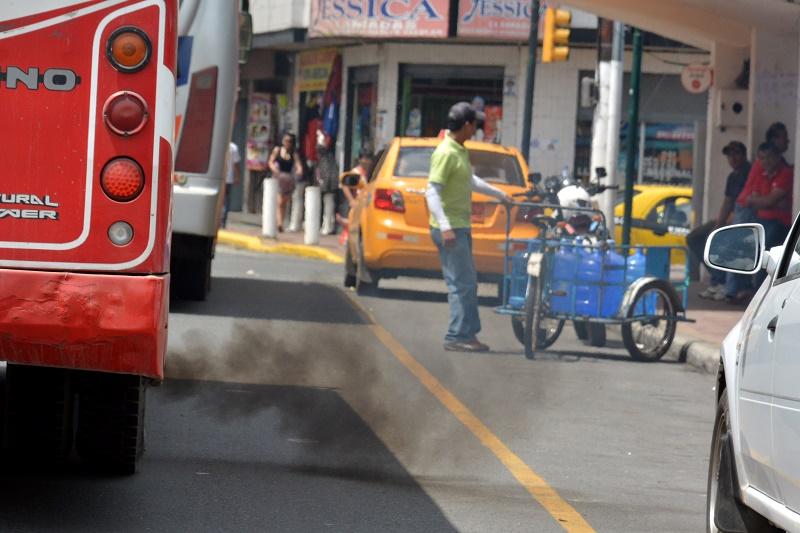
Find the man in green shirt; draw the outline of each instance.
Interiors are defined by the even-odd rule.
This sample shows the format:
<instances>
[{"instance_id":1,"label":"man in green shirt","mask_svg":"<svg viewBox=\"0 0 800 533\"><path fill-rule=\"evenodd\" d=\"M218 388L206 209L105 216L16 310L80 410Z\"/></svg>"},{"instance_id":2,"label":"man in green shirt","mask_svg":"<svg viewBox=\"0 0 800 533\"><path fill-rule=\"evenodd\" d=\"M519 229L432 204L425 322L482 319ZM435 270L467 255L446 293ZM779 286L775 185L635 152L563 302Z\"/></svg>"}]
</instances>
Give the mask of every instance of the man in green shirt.
<instances>
[{"instance_id":1,"label":"man in green shirt","mask_svg":"<svg viewBox=\"0 0 800 533\"><path fill-rule=\"evenodd\" d=\"M490 195L504 202L512 201L504 192L490 185L473 174L468 151L464 145L476 132L482 113L476 111L469 103L460 102L450 108L447 123L447 133L432 155L426 199L430 214L431 236L439 251L444 279L448 288L448 300L450 307L450 320L443 349L450 351L486 352L490 348L477 340L477 334L481 328L478 308L477 275L472 254L471 219L472 191Z\"/></svg>"}]
</instances>

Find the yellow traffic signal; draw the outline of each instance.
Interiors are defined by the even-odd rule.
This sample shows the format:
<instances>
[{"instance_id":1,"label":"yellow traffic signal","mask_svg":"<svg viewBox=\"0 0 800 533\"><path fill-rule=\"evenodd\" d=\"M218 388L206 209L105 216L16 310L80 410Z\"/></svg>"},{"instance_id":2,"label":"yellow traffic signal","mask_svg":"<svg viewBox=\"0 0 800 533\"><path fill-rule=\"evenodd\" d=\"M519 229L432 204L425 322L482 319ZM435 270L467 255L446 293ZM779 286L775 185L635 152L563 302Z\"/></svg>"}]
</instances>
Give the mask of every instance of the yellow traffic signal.
<instances>
[{"instance_id":1,"label":"yellow traffic signal","mask_svg":"<svg viewBox=\"0 0 800 533\"><path fill-rule=\"evenodd\" d=\"M567 61L569 58L569 40L571 31L569 28L571 21L571 11L553 8L547 8L545 11L544 26L544 31L542 43L542 62L547 63L559 61Z\"/></svg>"}]
</instances>

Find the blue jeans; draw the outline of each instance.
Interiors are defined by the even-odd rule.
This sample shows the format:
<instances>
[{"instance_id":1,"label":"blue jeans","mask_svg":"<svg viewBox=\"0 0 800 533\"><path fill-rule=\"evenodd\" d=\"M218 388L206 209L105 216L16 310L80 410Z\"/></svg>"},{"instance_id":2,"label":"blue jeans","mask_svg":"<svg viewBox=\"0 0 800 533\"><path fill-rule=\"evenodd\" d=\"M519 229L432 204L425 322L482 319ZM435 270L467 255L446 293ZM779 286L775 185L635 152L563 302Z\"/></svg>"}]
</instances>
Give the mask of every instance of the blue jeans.
<instances>
[{"instance_id":1,"label":"blue jeans","mask_svg":"<svg viewBox=\"0 0 800 533\"><path fill-rule=\"evenodd\" d=\"M472 254L472 243L471 230L467 228L458 228L453 230L456 236L455 245L448 248L443 247L441 231L431 227L431 236L439 252L443 276L448 289L448 301L450 308L450 319L447 333L445 337L445 342L468 341L473 340L481 329L478 306L477 284L477 275Z\"/></svg>"}]
</instances>

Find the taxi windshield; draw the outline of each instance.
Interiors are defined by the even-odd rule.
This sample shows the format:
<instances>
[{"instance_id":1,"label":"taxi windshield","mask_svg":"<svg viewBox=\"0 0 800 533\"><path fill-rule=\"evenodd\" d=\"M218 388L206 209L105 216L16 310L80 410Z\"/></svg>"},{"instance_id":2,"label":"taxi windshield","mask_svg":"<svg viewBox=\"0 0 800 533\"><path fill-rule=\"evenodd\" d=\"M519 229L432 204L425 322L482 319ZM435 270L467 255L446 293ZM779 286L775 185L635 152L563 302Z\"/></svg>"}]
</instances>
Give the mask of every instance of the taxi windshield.
<instances>
[{"instance_id":1,"label":"taxi windshield","mask_svg":"<svg viewBox=\"0 0 800 533\"><path fill-rule=\"evenodd\" d=\"M514 155L484 150L473 150L468 151L474 174L489 182L509 185L524 186L524 180L519 162ZM395 178L427 178L429 172L431 155L436 147L405 147L400 150L394 172Z\"/></svg>"}]
</instances>

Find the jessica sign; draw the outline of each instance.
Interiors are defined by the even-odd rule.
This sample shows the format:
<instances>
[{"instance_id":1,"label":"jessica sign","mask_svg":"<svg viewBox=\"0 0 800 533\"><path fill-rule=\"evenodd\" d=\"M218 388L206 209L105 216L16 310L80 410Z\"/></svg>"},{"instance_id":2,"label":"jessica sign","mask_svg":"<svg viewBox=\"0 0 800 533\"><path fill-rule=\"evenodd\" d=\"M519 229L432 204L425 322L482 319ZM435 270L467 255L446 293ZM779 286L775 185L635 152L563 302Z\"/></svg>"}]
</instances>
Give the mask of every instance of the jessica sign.
<instances>
[{"instance_id":1,"label":"jessica sign","mask_svg":"<svg viewBox=\"0 0 800 533\"><path fill-rule=\"evenodd\" d=\"M459 4L458 35L462 37L489 37L495 40L503 40L526 41L529 37L531 14L531 2L527 0L461 0Z\"/></svg>"},{"instance_id":2,"label":"jessica sign","mask_svg":"<svg viewBox=\"0 0 800 533\"><path fill-rule=\"evenodd\" d=\"M449 8L450 0L312 0L311 9L311 22L309 30L309 37L323 37L344 36L385 38L390 37L446 38L448 34Z\"/></svg>"}]
</instances>

